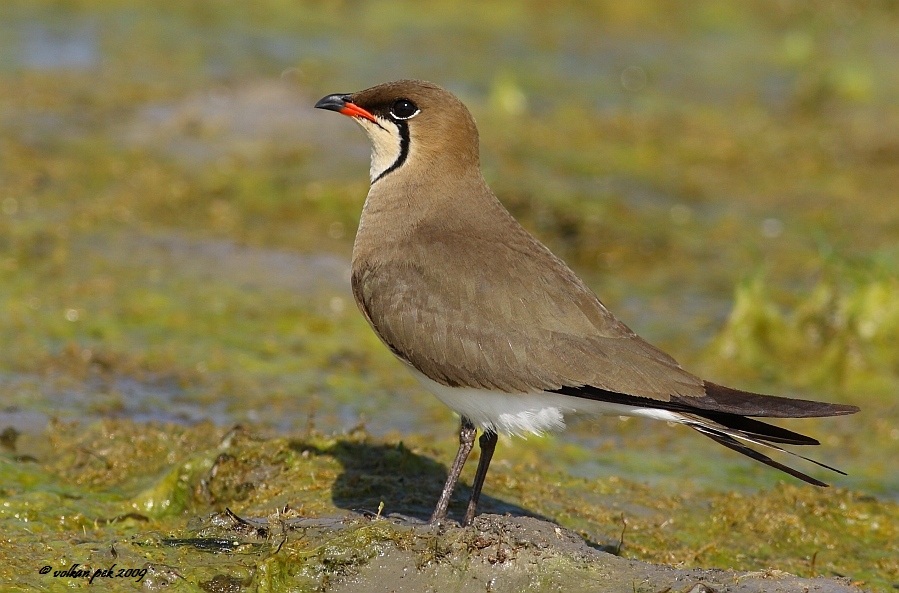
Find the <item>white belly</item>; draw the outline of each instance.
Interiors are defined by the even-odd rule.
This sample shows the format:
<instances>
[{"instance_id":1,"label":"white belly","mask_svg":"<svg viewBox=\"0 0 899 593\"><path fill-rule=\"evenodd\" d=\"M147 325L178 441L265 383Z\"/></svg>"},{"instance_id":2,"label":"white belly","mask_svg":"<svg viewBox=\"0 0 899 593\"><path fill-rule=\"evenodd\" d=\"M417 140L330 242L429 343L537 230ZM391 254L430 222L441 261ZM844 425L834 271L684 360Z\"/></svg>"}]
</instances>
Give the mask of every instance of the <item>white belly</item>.
<instances>
[{"instance_id":1,"label":"white belly","mask_svg":"<svg viewBox=\"0 0 899 593\"><path fill-rule=\"evenodd\" d=\"M442 402L461 415L469 419L480 428L500 433L520 436L565 430L565 414L612 415L637 416L666 421L683 422L684 418L679 414L661 409L638 407L597 401L549 392L521 393L509 393L484 389L448 387L432 380L413 368L408 367L425 388L436 395Z\"/></svg>"}]
</instances>

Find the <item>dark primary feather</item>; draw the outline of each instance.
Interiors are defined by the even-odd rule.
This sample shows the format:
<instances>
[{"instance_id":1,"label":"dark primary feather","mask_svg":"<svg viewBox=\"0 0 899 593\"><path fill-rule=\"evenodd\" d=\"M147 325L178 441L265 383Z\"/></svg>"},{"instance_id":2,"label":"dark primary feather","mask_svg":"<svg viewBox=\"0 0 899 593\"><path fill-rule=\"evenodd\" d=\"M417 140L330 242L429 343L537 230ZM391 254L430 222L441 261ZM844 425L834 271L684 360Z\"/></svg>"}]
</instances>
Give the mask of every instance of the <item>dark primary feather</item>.
<instances>
[{"instance_id":1,"label":"dark primary feather","mask_svg":"<svg viewBox=\"0 0 899 593\"><path fill-rule=\"evenodd\" d=\"M716 384L708 381L704 381L705 395L699 399L673 397L672 400L707 409L728 413L757 417L797 418L837 416L856 413L860 410L857 406L829 403L761 394L739 390Z\"/></svg>"},{"instance_id":2,"label":"dark primary feather","mask_svg":"<svg viewBox=\"0 0 899 593\"><path fill-rule=\"evenodd\" d=\"M552 391L567 395L600 401L679 412L697 413L708 417L708 413L717 413L736 416L787 418L828 417L856 413L860 409L856 406L830 403L761 394L733 389L704 381L705 395L686 397L674 395L667 401L625 394L589 385L560 388Z\"/></svg>"}]
</instances>

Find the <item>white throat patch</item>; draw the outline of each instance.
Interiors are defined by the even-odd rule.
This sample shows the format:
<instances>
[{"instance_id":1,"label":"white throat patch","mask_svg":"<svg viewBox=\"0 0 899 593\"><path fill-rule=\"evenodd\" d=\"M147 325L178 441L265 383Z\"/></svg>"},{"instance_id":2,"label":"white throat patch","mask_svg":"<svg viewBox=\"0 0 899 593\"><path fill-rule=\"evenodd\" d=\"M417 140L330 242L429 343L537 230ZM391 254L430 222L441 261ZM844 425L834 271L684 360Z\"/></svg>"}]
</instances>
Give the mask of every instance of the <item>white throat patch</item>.
<instances>
[{"instance_id":1,"label":"white throat patch","mask_svg":"<svg viewBox=\"0 0 899 593\"><path fill-rule=\"evenodd\" d=\"M377 124L366 119L358 117L354 120L361 125L369 137L372 145L370 179L372 183L383 173L397 162L401 155L402 149L402 140L400 131L395 122L377 116Z\"/></svg>"}]
</instances>

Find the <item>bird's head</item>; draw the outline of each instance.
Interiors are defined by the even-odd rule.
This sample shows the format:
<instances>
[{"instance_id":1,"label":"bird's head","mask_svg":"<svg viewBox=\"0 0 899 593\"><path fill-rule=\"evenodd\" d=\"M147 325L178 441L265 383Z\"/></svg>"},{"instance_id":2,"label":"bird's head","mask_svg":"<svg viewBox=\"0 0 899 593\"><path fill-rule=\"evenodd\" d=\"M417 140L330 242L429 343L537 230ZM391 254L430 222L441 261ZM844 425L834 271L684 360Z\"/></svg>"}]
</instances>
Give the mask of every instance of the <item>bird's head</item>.
<instances>
[{"instance_id":1,"label":"bird's head","mask_svg":"<svg viewBox=\"0 0 899 593\"><path fill-rule=\"evenodd\" d=\"M432 83L414 80L401 80L375 86L355 93L328 95L317 102L315 107L335 111L350 117L360 124L369 136L372 146L371 179L372 184L389 177L398 171L428 175L440 170L444 174L455 174L459 168L478 167L478 135L474 120L465 105L451 93Z\"/></svg>"}]
</instances>

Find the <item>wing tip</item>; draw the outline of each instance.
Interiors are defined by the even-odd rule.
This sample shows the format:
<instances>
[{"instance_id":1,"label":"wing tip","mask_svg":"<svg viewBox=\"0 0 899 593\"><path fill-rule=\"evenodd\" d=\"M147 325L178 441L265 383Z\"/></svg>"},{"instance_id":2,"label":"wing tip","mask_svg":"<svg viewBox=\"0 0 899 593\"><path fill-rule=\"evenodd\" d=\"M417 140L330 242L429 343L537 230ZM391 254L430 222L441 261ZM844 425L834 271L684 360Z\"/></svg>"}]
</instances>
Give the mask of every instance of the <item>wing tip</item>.
<instances>
[{"instance_id":1,"label":"wing tip","mask_svg":"<svg viewBox=\"0 0 899 593\"><path fill-rule=\"evenodd\" d=\"M728 413L756 417L771 417L794 418L843 416L860 412L860 407L849 404L841 404L769 395L735 389L709 381L702 381L707 396L692 403L697 407ZM690 403L688 399L683 398L684 403ZM714 404L707 408L703 404Z\"/></svg>"}]
</instances>

